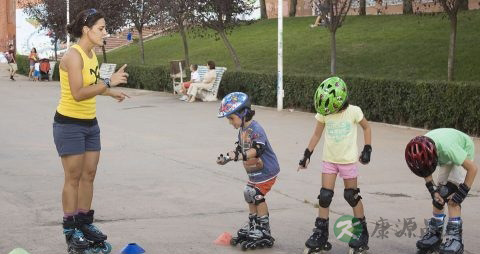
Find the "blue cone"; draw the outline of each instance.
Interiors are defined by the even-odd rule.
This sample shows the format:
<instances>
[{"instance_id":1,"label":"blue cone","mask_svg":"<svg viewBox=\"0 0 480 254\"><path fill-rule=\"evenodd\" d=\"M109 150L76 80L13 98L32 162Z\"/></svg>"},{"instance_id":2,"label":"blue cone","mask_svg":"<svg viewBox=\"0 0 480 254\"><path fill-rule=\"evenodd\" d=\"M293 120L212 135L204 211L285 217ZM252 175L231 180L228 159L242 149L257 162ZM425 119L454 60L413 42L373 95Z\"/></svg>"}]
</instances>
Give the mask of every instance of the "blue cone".
<instances>
[{"instance_id":1,"label":"blue cone","mask_svg":"<svg viewBox=\"0 0 480 254\"><path fill-rule=\"evenodd\" d=\"M145 250L135 243L130 243L124 247L121 252L121 254L134 254L145 253Z\"/></svg>"}]
</instances>

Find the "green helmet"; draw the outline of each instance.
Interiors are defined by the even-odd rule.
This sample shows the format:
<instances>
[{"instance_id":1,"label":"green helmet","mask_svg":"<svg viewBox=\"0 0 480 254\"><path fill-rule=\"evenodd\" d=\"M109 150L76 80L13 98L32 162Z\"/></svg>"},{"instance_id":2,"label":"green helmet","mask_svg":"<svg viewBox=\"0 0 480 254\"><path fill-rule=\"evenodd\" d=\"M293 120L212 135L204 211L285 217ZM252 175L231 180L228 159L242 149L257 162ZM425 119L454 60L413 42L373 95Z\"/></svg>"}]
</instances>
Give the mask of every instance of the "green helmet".
<instances>
[{"instance_id":1,"label":"green helmet","mask_svg":"<svg viewBox=\"0 0 480 254\"><path fill-rule=\"evenodd\" d=\"M347 87L344 81L338 77L330 77L323 81L318 87L314 96L314 102L316 111L320 114L325 116L330 114L337 113L342 107L348 98Z\"/></svg>"}]
</instances>

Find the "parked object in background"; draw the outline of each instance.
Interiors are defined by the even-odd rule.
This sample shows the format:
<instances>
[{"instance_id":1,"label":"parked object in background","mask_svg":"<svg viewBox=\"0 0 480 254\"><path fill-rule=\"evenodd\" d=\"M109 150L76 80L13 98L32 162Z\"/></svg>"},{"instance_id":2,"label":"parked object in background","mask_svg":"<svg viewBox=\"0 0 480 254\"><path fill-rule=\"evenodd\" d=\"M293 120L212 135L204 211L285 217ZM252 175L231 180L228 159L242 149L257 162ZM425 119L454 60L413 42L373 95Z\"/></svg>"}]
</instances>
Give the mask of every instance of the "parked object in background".
<instances>
[{"instance_id":1,"label":"parked object in background","mask_svg":"<svg viewBox=\"0 0 480 254\"><path fill-rule=\"evenodd\" d=\"M49 73L51 69L50 67L50 63L49 59L45 58L39 60L40 66L40 77L39 79L40 81L45 80L49 81L50 80Z\"/></svg>"}]
</instances>

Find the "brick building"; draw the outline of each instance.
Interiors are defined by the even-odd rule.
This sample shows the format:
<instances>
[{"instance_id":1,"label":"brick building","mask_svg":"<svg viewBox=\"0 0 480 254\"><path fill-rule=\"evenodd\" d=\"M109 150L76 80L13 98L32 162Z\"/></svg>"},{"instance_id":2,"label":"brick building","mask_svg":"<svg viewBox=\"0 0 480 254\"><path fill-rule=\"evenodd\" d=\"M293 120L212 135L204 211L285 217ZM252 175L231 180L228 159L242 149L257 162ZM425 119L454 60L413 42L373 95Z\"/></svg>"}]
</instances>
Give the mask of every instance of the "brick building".
<instances>
[{"instance_id":1,"label":"brick building","mask_svg":"<svg viewBox=\"0 0 480 254\"><path fill-rule=\"evenodd\" d=\"M366 11L367 15L390 14L402 14L403 10L403 0L366 0ZM414 12L439 12L443 11L442 7L439 4L435 5L433 0L423 0L421 4L413 3L413 8ZM312 7L311 0L297 0L296 16L310 16L314 15ZM277 18L277 6L278 0L266 0L267 18ZM351 15L358 15L359 0L353 0L349 13ZM468 0L470 10L476 9L480 9L480 0ZM288 17L290 0L283 0L283 15Z\"/></svg>"},{"instance_id":2,"label":"brick building","mask_svg":"<svg viewBox=\"0 0 480 254\"><path fill-rule=\"evenodd\" d=\"M8 48L8 44L16 44L16 14L15 16L16 8L16 0L2 0L0 3L0 51L5 52Z\"/></svg>"}]
</instances>

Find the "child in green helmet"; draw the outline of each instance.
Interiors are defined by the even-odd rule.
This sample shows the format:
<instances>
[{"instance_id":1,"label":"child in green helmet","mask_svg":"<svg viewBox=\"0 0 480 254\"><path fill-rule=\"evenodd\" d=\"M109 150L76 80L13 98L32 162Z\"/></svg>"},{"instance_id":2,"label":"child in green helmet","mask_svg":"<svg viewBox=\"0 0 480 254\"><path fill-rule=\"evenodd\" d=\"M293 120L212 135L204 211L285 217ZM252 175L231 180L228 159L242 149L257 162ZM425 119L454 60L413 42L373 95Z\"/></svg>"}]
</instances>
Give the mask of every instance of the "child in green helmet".
<instances>
[{"instance_id":1,"label":"child in green helmet","mask_svg":"<svg viewBox=\"0 0 480 254\"><path fill-rule=\"evenodd\" d=\"M317 121L315 130L299 164L298 170L306 169L310 161L311 156L325 129L325 139L323 151L322 174L322 186L319 196L319 213L315 223L314 233L306 242L305 254L317 253L323 250L328 250L332 247L328 241L329 207L333 197L336 178L338 173L344 179L344 197L353 210L354 218L352 223L360 223L362 227L361 235L357 239L353 240L348 244L356 254L368 249L368 234L362 201L359 194L360 190L357 185L358 170L356 162L358 160L363 164L369 164L372 149L371 144L371 130L368 122L365 118L360 107L348 104L348 91L345 82L338 77L330 77L322 82L319 86L314 97L315 108L317 112L315 117ZM357 137L357 123L362 127L364 134L364 149L358 158Z\"/></svg>"}]
</instances>

